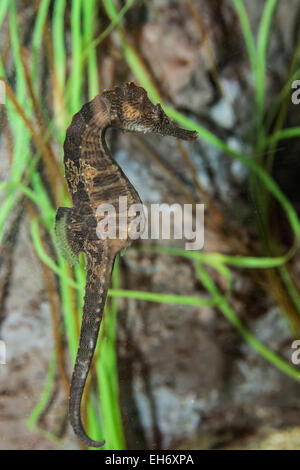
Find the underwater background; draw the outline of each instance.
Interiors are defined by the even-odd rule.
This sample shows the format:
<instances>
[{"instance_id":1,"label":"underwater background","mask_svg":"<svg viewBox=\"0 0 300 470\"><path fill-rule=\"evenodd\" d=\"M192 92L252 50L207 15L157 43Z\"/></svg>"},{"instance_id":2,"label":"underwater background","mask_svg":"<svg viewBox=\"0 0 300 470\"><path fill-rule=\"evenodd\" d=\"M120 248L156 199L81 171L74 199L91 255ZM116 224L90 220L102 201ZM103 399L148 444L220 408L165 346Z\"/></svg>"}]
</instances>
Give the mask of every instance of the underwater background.
<instances>
[{"instance_id":1,"label":"underwater background","mask_svg":"<svg viewBox=\"0 0 300 470\"><path fill-rule=\"evenodd\" d=\"M300 0L0 0L0 352L0 449L82 449L68 422L69 383L77 349L85 283L85 258L81 254L79 266L70 267L57 250L53 232L56 207L71 205L64 178L63 142L73 114L102 90L131 80L145 88L151 101L163 104L168 115L182 126L199 132L195 143L183 143L167 137L135 135L109 131L108 140L113 155L139 193L143 203L205 204L205 237L203 251L186 251L181 240L136 240L115 265L101 332L83 406L88 434L95 439L106 439L105 449L300 449L300 353L300 342L300 268L299 244L300 232L300 92Z\"/></svg>"}]
</instances>

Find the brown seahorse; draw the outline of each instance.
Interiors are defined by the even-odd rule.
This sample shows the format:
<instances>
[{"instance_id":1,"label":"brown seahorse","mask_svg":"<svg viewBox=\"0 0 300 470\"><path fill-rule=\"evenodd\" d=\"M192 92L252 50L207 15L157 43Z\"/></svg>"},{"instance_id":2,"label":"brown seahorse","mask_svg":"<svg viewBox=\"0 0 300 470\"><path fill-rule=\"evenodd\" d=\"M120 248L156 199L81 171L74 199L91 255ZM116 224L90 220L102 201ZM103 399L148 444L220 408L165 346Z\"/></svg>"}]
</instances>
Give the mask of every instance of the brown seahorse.
<instances>
[{"instance_id":1,"label":"brown seahorse","mask_svg":"<svg viewBox=\"0 0 300 470\"><path fill-rule=\"evenodd\" d=\"M82 322L78 350L70 388L69 409L70 420L76 435L86 446L99 447L104 445L105 441L98 442L90 439L85 432L81 418L81 404L83 392L95 348L114 261L118 252L129 245L131 241L129 237L112 239L99 237L96 230L99 219L97 209L101 203L109 203L115 207L117 222L120 216L127 218L127 213L121 214L118 205L120 195L127 197L127 205L141 203L139 195L116 162L111 157L105 139L106 130L110 127L130 131L168 135L187 140L195 140L197 132L182 129L169 119L159 104L153 106L144 89L131 82L110 90L106 90L84 106L73 118L71 124L67 130L64 148L65 175L72 198L73 208L60 207L57 212L55 230L63 254L70 263L74 262L81 251L86 252L87 262L87 273Z\"/></svg>"}]
</instances>

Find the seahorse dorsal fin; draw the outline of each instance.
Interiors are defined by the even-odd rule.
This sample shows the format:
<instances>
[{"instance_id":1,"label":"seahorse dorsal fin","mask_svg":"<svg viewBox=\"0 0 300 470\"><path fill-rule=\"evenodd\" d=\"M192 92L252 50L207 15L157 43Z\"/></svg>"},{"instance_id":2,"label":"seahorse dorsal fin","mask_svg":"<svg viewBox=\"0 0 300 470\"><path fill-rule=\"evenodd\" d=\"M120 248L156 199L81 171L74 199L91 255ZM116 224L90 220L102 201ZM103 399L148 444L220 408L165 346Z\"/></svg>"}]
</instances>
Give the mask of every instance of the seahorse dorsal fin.
<instances>
[{"instance_id":1,"label":"seahorse dorsal fin","mask_svg":"<svg viewBox=\"0 0 300 470\"><path fill-rule=\"evenodd\" d=\"M71 210L73 209L60 207L58 210L55 222L55 240L58 250L66 261L72 266L78 264L78 253L75 248L70 241L70 237L68 235L69 228L68 227L68 217Z\"/></svg>"}]
</instances>

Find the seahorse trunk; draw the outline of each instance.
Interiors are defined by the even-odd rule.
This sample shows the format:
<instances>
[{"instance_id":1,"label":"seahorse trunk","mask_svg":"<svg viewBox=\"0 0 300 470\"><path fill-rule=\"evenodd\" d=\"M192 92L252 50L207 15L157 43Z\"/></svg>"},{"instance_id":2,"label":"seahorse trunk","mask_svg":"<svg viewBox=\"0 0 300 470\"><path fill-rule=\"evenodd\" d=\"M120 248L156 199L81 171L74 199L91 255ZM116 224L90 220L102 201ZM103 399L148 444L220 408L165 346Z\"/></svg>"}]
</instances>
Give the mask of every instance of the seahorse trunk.
<instances>
[{"instance_id":1,"label":"seahorse trunk","mask_svg":"<svg viewBox=\"0 0 300 470\"><path fill-rule=\"evenodd\" d=\"M98 442L90 439L87 435L84 429L81 418L81 405L83 392L95 349L108 289L115 256L108 252L107 246L100 243L94 243L86 242L85 251L87 255L87 268L86 291L84 299L84 304L82 322L78 350L70 388L69 413L71 423L75 433L82 442L88 446L97 447L102 447L106 441Z\"/></svg>"}]
</instances>

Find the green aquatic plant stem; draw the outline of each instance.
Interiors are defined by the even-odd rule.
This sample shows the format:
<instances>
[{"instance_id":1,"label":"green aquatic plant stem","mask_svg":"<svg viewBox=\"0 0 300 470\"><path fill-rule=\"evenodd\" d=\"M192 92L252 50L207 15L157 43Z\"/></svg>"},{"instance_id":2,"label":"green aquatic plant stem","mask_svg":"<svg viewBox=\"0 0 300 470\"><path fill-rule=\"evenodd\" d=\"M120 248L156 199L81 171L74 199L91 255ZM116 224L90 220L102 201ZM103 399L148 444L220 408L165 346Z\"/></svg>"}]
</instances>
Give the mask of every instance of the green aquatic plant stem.
<instances>
[{"instance_id":1,"label":"green aquatic plant stem","mask_svg":"<svg viewBox=\"0 0 300 470\"><path fill-rule=\"evenodd\" d=\"M259 26L257 42L257 66L256 70L257 74L256 90L257 102L258 124L259 145L259 149L261 149L261 139L264 138L264 112L266 92L266 72L267 50L270 28L275 9L277 5L277 0L266 0L261 20Z\"/></svg>"},{"instance_id":2,"label":"green aquatic plant stem","mask_svg":"<svg viewBox=\"0 0 300 470\"><path fill-rule=\"evenodd\" d=\"M56 71L59 85L61 90L63 90L65 86L66 74L66 51L64 35L65 31L65 18L66 0L55 0L53 8L52 33L52 41L55 47L53 47L54 61Z\"/></svg>"},{"instance_id":3,"label":"green aquatic plant stem","mask_svg":"<svg viewBox=\"0 0 300 470\"><path fill-rule=\"evenodd\" d=\"M48 13L49 12L50 0L40 0L39 7L37 11L36 19L33 31L32 40L32 73L31 71L32 77L32 82L35 86L38 72L38 65L39 57L41 50L41 44L43 40L44 34L44 28Z\"/></svg>"},{"instance_id":4,"label":"green aquatic plant stem","mask_svg":"<svg viewBox=\"0 0 300 470\"><path fill-rule=\"evenodd\" d=\"M101 331L99 349L99 354L100 360L96 363L98 383L98 388L100 392L100 396L104 398L101 401L101 414L104 428L106 433L104 450L111 449L125 450L126 446L121 416L118 381L117 346L117 309L118 303L116 298L112 298L106 305L105 314ZM117 257L112 275L112 291L118 290L119 284L119 276L118 259Z\"/></svg>"},{"instance_id":5,"label":"green aquatic plant stem","mask_svg":"<svg viewBox=\"0 0 300 470\"><path fill-rule=\"evenodd\" d=\"M88 91L88 95L90 100L94 98L98 94L100 89L99 80L96 51L95 48L89 48L93 38L95 29L95 19L97 16L98 8L98 2L95 0L91 0L87 2L83 2L83 47L82 58L84 55L84 51L87 50L87 78L89 90Z\"/></svg>"},{"instance_id":6,"label":"green aquatic plant stem","mask_svg":"<svg viewBox=\"0 0 300 470\"><path fill-rule=\"evenodd\" d=\"M80 59L82 51L82 43L81 20L81 16L82 0L73 0L71 4L71 27L72 49L72 67L70 79L71 86L72 90L70 104L70 109L71 115L75 114L79 110L81 106L82 75L82 64Z\"/></svg>"},{"instance_id":7,"label":"green aquatic plant stem","mask_svg":"<svg viewBox=\"0 0 300 470\"><path fill-rule=\"evenodd\" d=\"M287 253L286 255L275 257L254 257L234 255L227 255L220 253L211 253L201 252L197 250L193 251L189 251L182 248L162 247L149 245L146 245L139 247L139 251L151 252L161 254L166 254L178 256L182 256L189 259L201 261L202 263L213 266L219 264L238 267L240 268L255 269L268 269L281 266L289 260L293 253Z\"/></svg>"}]
</instances>

